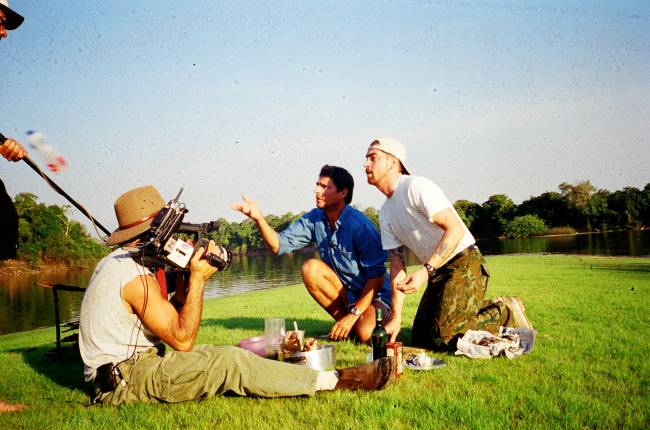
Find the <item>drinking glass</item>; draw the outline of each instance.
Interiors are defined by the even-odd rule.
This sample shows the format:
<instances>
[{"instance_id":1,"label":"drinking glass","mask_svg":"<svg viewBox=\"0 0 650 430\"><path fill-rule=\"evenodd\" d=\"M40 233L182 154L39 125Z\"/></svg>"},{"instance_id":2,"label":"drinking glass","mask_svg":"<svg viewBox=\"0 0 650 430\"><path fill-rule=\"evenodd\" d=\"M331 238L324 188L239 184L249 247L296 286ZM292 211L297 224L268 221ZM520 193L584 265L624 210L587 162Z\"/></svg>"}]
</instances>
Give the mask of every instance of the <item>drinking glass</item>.
<instances>
[{"instance_id":1,"label":"drinking glass","mask_svg":"<svg viewBox=\"0 0 650 430\"><path fill-rule=\"evenodd\" d=\"M276 354L280 349L281 344L284 338L286 332L285 319L281 318L265 318L265 335L267 354L272 355Z\"/></svg>"}]
</instances>

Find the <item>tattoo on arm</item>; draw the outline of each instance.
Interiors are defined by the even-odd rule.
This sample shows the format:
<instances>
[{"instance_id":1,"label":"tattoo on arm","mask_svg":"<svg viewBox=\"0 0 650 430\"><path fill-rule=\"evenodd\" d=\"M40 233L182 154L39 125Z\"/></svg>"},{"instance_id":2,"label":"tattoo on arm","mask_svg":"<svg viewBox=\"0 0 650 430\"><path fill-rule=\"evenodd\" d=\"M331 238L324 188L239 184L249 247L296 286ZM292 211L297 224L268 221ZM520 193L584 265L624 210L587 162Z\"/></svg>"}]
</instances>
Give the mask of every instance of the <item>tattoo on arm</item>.
<instances>
[{"instance_id":1,"label":"tattoo on arm","mask_svg":"<svg viewBox=\"0 0 650 430\"><path fill-rule=\"evenodd\" d=\"M445 260L448 255L450 251L450 248L448 243L442 243L439 250L435 252L440 258L441 260Z\"/></svg>"},{"instance_id":2,"label":"tattoo on arm","mask_svg":"<svg viewBox=\"0 0 650 430\"><path fill-rule=\"evenodd\" d=\"M391 259L396 259L401 263L402 267L406 267L406 250L405 246L400 246L400 247L389 250L389 255Z\"/></svg>"}]
</instances>

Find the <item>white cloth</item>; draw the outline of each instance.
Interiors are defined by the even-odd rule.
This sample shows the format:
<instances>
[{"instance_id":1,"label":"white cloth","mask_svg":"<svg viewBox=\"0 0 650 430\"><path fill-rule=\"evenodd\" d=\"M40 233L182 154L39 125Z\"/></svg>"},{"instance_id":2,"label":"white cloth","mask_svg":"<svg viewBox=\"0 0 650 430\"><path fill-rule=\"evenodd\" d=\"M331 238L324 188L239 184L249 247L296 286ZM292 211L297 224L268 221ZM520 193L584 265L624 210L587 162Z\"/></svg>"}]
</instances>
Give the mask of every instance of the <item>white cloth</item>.
<instances>
[{"instance_id":1,"label":"white cloth","mask_svg":"<svg viewBox=\"0 0 650 430\"><path fill-rule=\"evenodd\" d=\"M444 233L442 229L432 221L435 214L445 209L450 208L455 216L463 226L464 235L457 247L450 255L450 259L466 248L474 244L475 239L460 218L453 206L439 187L427 178L408 175L401 175L396 188L391 197L387 198L380 210L380 219L382 246L386 251L404 245L412 251L422 263L428 261Z\"/></svg>"},{"instance_id":2,"label":"white cloth","mask_svg":"<svg viewBox=\"0 0 650 430\"><path fill-rule=\"evenodd\" d=\"M99 262L84 294L80 314L79 347L84 366L84 374L86 381L91 381L95 376L97 367L110 362L115 363L128 359L132 354L160 344L161 340L143 326L137 316L128 312L124 306L121 294L123 286L138 276L150 274L149 270L135 262L124 249L118 248Z\"/></svg>"},{"instance_id":3,"label":"white cloth","mask_svg":"<svg viewBox=\"0 0 650 430\"><path fill-rule=\"evenodd\" d=\"M486 331L468 330L457 343L457 349L454 355L463 355L472 358L488 359L497 356L503 355L510 359L516 358L532 351L536 333L534 330L522 328L514 329L506 327L500 327L500 335L496 336Z\"/></svg>"}]
</instances>

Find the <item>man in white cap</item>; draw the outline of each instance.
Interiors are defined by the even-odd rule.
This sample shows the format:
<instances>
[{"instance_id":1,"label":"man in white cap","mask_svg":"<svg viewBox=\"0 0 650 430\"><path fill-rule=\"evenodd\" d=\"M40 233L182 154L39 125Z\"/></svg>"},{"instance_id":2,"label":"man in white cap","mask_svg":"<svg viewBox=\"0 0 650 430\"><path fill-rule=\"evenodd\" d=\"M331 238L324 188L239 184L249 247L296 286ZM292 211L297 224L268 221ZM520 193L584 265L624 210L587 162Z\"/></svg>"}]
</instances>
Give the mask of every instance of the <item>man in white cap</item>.
<instances>
[{"instance_id":1,"label":"man in white cap","mask_svg":"<svg viewBox=\"0 0 650 430\"><path fill-rule=\"evenodd\" d=\"M368 183L378 188L387 198L380 210L382 247L389 251L390 273L393 290L393 307L392 318L385 327L394 342L401 328L402 308L405 294L410 294L427 284L413 323L411 342L415 346L442 351L453 351L457 341L468 329L485 330L497 335L500 326L533 328L525 314L523 304L518 297L498 297L491 301L484 300L489 277L485 261L475 244L474 238L440 188L427 178L410 175L405 166L406 154L404 146L397 140L387 137L381 137L373 140L367 150L364 167ZM406 275L406 248L410 249L422 264L421 269Z\"/></svg>"},{"instance_id":2,"label":"man in white cap","mask_svg":"<svg viewBox=\"0 0 650 430\"><path fill-rule=\"evenodd\" d=\"M120 226L107 240L107 245L121 245L100 261L85 291L80 313L79 349L84 365L85 379L93 385L94 402L115 405L140 402L181 402L228 393L244 396L273 397L312 395L317 391L340 389L379 390L389 383L394 366L390 358L379 359L363 366L332 371L320 371L306 367L262 358L246 350L228 345L195 345L202 315L204 284L218 270L201 258L204 252L215 253L223 258L224 254L211 240L207 250L200 248L191 259L189 279L177 288L172 302L163 297L155 277L138 259L139 250L155 217L165 205L165 201L152 185L129 190L116 200L114 209Z\"/></svg>"}]
</instances>

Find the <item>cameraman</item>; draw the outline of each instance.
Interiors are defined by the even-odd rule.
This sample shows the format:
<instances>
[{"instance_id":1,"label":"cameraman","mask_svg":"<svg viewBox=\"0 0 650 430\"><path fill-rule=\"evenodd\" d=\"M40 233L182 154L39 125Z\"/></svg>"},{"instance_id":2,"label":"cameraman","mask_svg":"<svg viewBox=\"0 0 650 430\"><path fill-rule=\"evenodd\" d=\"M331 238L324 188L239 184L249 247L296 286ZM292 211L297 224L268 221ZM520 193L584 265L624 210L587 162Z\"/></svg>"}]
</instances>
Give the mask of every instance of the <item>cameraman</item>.
<instances>
[{"instance_id":1,"label":"cameraman","mask_svg":"<svg viewBox=\"0 0 650 430\"><path fill-rule=\"evenodd\" d=\"M208 397L228 392L243 396L274 397L311 395L320 390L345 389L381 389L389 382L393 361L385 358L357 368L343 369L337 372L324 372L300 366L265 359L245 350L232 346L194 345L202 315L204 283L218 270L201 258L206 250L201 247L191 259L189 280L186 285L178 285L175 300L179 303L176 308L162 296L157 282L149 270L137 261L142 240L159 211L165 206L165 201L153 186L145 186L128 191L115 201L115 212L120 226L107 240L108 245L121 245L117 249L100 261L90 281L81 306L79 346L84 365L85 378L94 388L94 402L116 405L139 402L178 402ZM211 241L206 251L224 257L223 249L219 248ZM165 343L174 350L165 351Z\"/></svg>"}]
</instances>

